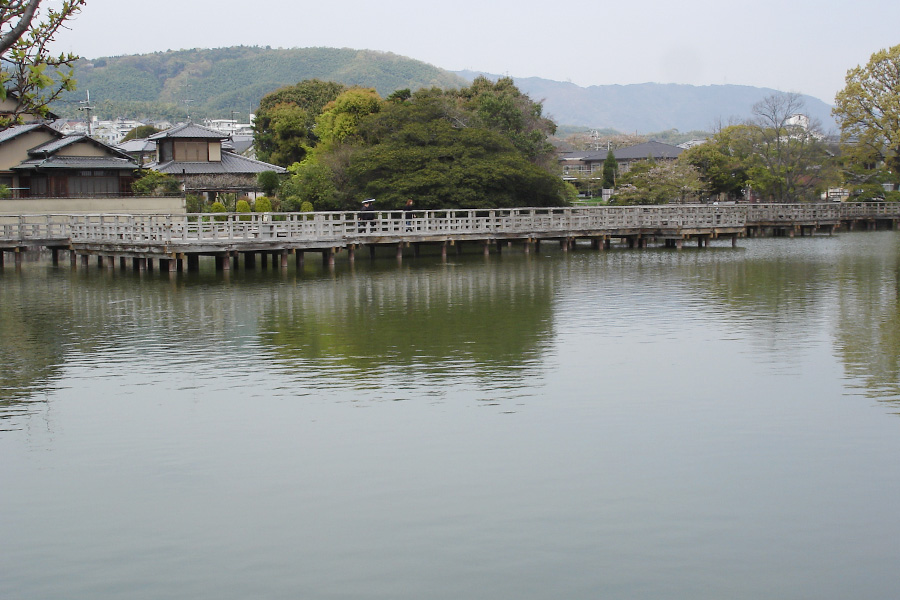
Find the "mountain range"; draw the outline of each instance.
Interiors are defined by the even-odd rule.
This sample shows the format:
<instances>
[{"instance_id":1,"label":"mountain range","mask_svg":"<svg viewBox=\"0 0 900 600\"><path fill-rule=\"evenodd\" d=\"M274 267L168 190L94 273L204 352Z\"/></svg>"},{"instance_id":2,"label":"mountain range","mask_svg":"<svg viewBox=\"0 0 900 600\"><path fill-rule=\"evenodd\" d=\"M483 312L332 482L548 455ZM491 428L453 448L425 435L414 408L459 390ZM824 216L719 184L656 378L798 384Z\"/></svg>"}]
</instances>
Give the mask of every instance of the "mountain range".
<instances>
[{"instance_id":1,"label":"mountain range","mask_svg":"<svg viewBox=\"0 0 900 600\"><path fill-rule=\"evenodd\" d=\"M343 48L278 48L239 46L215 49L194 49L79 60L74 67L79 91L69 93L51 108L63 117L78 118L88 95L97 116L139 118L241 118L254 110L262 96L278 88L313 78L375 88L383 98L397 89L431 87L453 88L466 86L480 72L468 71L453 72L410 58L389 53ZM614 129L624 133L646 133L676 129L680 131L713 130L717 124L748 119L753 104L777 91L769 89L734 85L699 86L670 84L609 85L581 87L571 83L531 77L513 77L517 86L534 100L543 101L545 113L560 125L599 129ZM834 129L829 105L813 97L804 96L807 115L821 121L826 130ZM497 75L484 74L495 80Z\"/></svg>"}]
</instances>

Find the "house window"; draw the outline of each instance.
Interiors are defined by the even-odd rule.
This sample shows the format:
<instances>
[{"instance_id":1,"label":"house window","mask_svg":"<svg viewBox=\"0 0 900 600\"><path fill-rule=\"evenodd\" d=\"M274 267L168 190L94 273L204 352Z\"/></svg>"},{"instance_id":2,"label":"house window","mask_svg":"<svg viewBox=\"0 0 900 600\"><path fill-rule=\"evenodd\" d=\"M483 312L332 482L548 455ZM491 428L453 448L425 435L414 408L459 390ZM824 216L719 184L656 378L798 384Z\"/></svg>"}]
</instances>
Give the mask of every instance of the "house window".
<instances>
[{"instance_id":1,"label":"house window","mask_svg":"<svg viewBox=\"0 0 900 600\"><path fill-rule=\"evenodd\" d=\"M208 153L208 144L204 141L176 141L174 144L174 160L181 162L206 162L209 160Z\"/></svg>"}]
</instances>

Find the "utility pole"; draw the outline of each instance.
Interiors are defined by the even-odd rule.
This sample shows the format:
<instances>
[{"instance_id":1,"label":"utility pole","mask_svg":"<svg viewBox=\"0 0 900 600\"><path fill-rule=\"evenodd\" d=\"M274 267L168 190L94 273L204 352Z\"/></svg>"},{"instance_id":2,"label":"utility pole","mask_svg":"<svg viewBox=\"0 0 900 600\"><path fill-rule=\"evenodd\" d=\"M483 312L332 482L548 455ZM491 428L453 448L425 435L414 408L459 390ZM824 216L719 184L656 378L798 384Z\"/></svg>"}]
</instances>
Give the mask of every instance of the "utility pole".
<instances>
[{"instance_id":1,"label":"utility pole","mask_svg":"<svg viewBox=\"0 0 900 600\"><path fill-rule=\"evenodd\" d=\"M86 100L78 102L84 106L79 107L78 111L79 110L85 111L86 115L87 127L87 131L88 137L92 137L91 125L92 123L91 112L94 108L90 102L90 94L88 89L86 92Z\"/></svg>"}]
</instances>

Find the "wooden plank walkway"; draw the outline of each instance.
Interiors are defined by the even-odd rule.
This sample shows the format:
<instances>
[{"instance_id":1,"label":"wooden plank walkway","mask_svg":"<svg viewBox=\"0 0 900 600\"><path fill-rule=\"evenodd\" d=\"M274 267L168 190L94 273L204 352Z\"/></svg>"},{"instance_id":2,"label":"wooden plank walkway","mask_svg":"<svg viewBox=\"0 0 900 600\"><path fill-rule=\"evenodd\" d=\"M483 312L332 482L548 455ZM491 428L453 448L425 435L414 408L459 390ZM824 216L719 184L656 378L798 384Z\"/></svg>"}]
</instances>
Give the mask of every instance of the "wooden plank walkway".
<instances>
[{"instance_id":1,"label":"wooden plank walkway","mask_svg":"<svg viewBox=\"0 0 900 600\"><path fill-rule=\"evenodd\" d=\"M91 256L108 266L131 259L136 268L145 268L146 261L160 260L160 267L176 271L186 259L189 269L195 268L200 255L215 256L220 268L229 269L231 260L242 254L249 267L258 255L276 255L284 267L292 254L300 265L306 252L321 252L324 263L333 263L335 253L346 251L352 261L358 249L367 248L372 254L378 246L395 246L401 259L405 248L428 244L440 245L444 257L449 246L478 242L486 253L513 243L523 243L526 253L545 240L556 240L565 251L581 240L590 240L593 248L608 248L614 238L629 247L641 247L660 242L675 249L694 241L700 248L713 239L730 238L734 245L738 237L749 235L803 235L817 230L859 226L872 227L882 222L892 227L900 217L900 206L896 203L824 203L820 204L700 205L678 205L418 211L408 221L401 211L380 211L372 221L362 222L356 212L172 215L0 215L0 267L5 253L13 253L18 264L24 251L42 246L51 250L56 261L59 250L69 251L73 266L78 256L85 265Z\"/></svg>"}]
</instances>

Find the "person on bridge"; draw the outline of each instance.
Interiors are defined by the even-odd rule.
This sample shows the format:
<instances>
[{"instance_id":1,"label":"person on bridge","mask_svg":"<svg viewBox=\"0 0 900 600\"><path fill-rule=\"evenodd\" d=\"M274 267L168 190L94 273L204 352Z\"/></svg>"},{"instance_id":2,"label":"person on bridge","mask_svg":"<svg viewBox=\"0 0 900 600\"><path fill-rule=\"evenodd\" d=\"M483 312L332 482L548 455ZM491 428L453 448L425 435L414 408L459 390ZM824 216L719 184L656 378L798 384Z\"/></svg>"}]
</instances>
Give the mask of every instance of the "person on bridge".
<instances>
[{"instance_id":1,"label":"person on bridge","mask_svg":"<svg viewBox=\"0 0 900 600\"><path fill-rule=\"evenodd\" d=\"M406 227L406 231L412 231L413 207L414 203L413 199L409 198L406 202L404 209L404 215Z\"/></svg>"},{"instance_id":2,"label":"person on bridge","mask_svg":"<svg viewBox=\"0 0 900 600\"><path fill-rule=\"evenodd\" d=\"M366 231L367 225L370 230L373 228L373 222L376 216L374 209L371 204L375 201L370 198L363 201L361 210L358 215L359 223L359 232L362 233Z\"/></svg>"}]
</instances>

